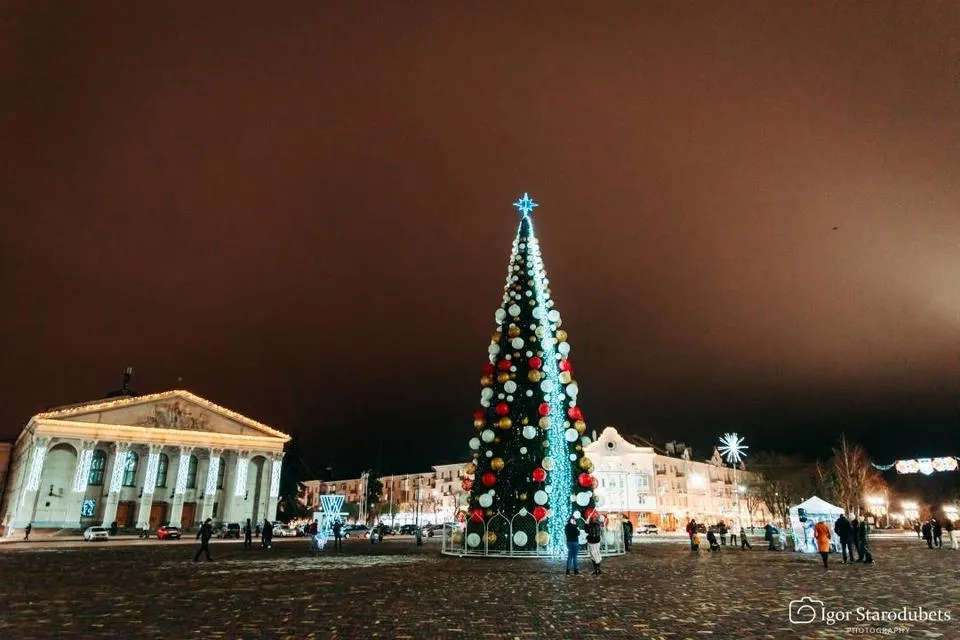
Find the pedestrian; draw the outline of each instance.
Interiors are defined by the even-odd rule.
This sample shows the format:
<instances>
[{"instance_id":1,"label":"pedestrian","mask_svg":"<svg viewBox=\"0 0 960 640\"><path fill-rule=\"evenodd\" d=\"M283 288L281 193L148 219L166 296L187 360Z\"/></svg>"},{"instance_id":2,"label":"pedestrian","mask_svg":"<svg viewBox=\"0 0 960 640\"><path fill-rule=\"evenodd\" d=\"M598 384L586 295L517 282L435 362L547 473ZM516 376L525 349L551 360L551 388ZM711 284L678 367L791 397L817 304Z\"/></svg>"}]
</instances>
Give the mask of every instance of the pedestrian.
<instances>
[{"instance_id":1,"label":"pedestrian","mask_svg":"<svg viewBox=\"0 0 960 640\"><path fill-rule=\"evenodd\" d=\"M272 548L272 538L273 528L271 523L265 518L262 525L261 542L261 549L268 549Z\"/></svg>"},{"instance_id":2,"label":"pedestrian","mask_svg":"<svg viewBox=\"0 0 960 640\"><path fill-rule=\"evenodd\" d=\"M855 516L851 524L851 535L853 547L857 553L857 557L856 562L863 562L862 550L859 544L860 529L863 523Z\"/></svg>"},{"instance_id":3,"label":"pedestrian","mask_svg":"<svg viewBox=\"0 0 960 640\"><path fill-rule=\"evenodd\" d=\"M943 530L947 532L947 536L952 550L958 550L958 543L957 538L955 535L955 526L952 520L947 516L944 521L943 526Z\"/></svg>"},{"instance_id":4,"label":"pedestrian","mask_svg":"<svg viewBox=\"0 0 960 640\"><path fill-rule=\"evenodd\" d=\"M814 536L816 540L818 550L822 558L824 569L828 570L828 560L830 549L831 532L829 527L824 521L820 520L816 524L814 528Z\"/></svg>"},{"instance_id":5,"label":"pedestrian","mask_svg":"<svg viewBox=\"0 0 960 640\"><path fill-rule=\"evenodd\" d=\"M628 518L624 518L622 525L624 540L624 545L625 551L630 551L632 545L633 531L633 526L632 521Z\"/></svg>"},{"instance_id":6,"label":"pedestrian","mask_svg":"<svg viewBox=\"0 0 960 640\"><path fill-rule=\"evenodd\" d=\"M718 531L720 535L720 540L722 545L726 547L728 530L727 526L723 520L720 520L718 527Z\"/></svg>"},{"instance_id":7,"label":"pedestrian","mask_svg":"<svg viewBox=\"0 0 960 640\"><path fill-rule=\"evenodd\" d=\"M913 527L918 536L918 540L922 539L921 532L921 525L919 521L915 521Z\"/></svg>"},{"instance_id":8,"label":"pedestrian","mask_svg":"<svg viewBox=\"0 0 960 640\"><path fill-rule=\"evenodd\" d=\"M741 527L740 522L735 520L731 526L730 533L730 546L736 546L740 535Z\"/></svg>"},{"instance_id":9,"label":"pedestrian","mask_svg":"<svg viewBox=\"0 0 960 640\"><path fill-rule=\"evenodd\" d=\"M688 535L690 542L691 552L695 552L698 551L699 544L699 540L694 540L699 537L697 535L697 524L695 519L691 519L686 526L686 532Z\"/></svg>"},{"instance_id":10,"label":"pedestrian","mask_svg":"<svg viewBox=\"0 0 960 640\"><path fill-rule=\"evenodd\" d=\"M252 541L253 527L250 518L247 518L243 529L244 537L244 548L248 549L252 548Z\"/></svg>"},{"instance_id":11,"label":"pedestrian","mask_svg":"<svg viewBox=\"0 0 960 640\"><path fill-rule=\"evenodd\" d=\"M862 557L863 564L872 564L873 560L869 546L869 526L866 520L862 520L858 529L858 550Z\"/></svg>"},{"instance_id":12,"label":"pedestrian","mask_svg":"<svg viewBox=\"0 0 960 640\"><path fill-rule=\"evenodd\" d=\"M749 542L747 534L747 529L740 526L740 540L741 550L746 549L750 549L752 548Z\"/></svg>"},{"instance_id":13,"label":"pedestrian","mask_svg":"<svg viewBox=\"0 0 960 640\"><path fill-rule=\"evenodd\" d=\"M569 575L571 570L577 575L579 574L578 560L579 546L579 530L576 519L571 517L566 525L564 530L567 547L566 574Z\"/></svg>"},{"instance_id":14,"label":"pedestrian","mask_svg":"<svg viewBox=\"0 0 960 640\"><path fill-rule=\"evenodd\" d=\"M334 522L332 529L334 540L334 550L338 551L342 550L342 524L339 519ZM317 525L315 521L311 526L311 531L315 533Z\"/></svg>"},{"instance_id":15,"label":"pedestrian","mask_svg":"<svg viewBox=\"0 0 960 640\"><path fill-rule=\"evenodd\" d=\"M25 528L25 532L24 541L28 541L30 533L31 533L32 529L32 522L31 522L27 524Z\"/></svg>"},{"instance_id":16,"label":"pedestrian","mask_svg":"<svg viewBox=\"0 0 960 640\"><path fill-rule=\"evenodd\" d=\"M765 540L768 541L768 551L776 551L776 548L774 536L775 527L771 523L767 523L764 528L765 534Z\"/></svg>"},{"instance_id":17,"label":"pedestrian","mask_svg":"<svg viewBox=\"0 0 960 640\"><path fill-rule=\"evenodd\" d=\"M200 546L195 555L193 561L197 562L202 554L206 555L207 561L212 561L209 549L209 543L213 533L213 529L211 523L212 519L208 517L198 532L197 537L200 541Z\"/></svg>"},{"instance_id":18,"label":"pedestrian","mask_svg":"<svg viewBox=\"0 0 960 640\"><path fill-rule=\"evenodd\" d=\"M922 537L926 542L929 549L933 549L932 538L932 527L930 522L924 522L922 526Z\"/></svg>"},{"instance_id":19,"label":"pedestrian","mask_svg":"<svg viewBox=\"0 0 960 640\"><path fill-rule=\"evenodd\" d=\"M708 529L707 538L709 544L709 548L711 552L720 550L720 546L717 542L717 538L715 532L715 527L712 526Z\"/></svg>"},{"instance_id":20,"label":"pedestrian","mask_svg":"<svg viewBox=\"0 0 960 640\"><path fill-rule=\"evenodd\" d=\"M385 530L385 525L382 521L378 524L377 531L377 542L382 543L384 538Z\"/></svg>"},{"instance_id":21,"label":"pedestrian","mask_svg":"<svg viewBox=\"0 0 960 640\"><path fill-rule=\"evenodd\" d=\"M852 533L852 528L850 522L843 513L840 515L834 525L834 531L840 540L842 555L842 560L843 564L848 564L848 551L850 563L853 561Z\"/></svg>"},{"instance_id":22,"label":"pedestrian","mask_svg":"<svg viewBox=\"0 0 960 640\"><path fill-rule=\"evenodd\" d=\"M931 517L931 527L933 547L938 549L942 549L942 525L935 517Z\"/></svg>"},{"instance_id":23,"label":"pedestrian","mask_svg":"<svg viewBox=\"0 0 960 640\"><path fill-rule=\"evenodd\" d=\"M594 566L593 574L597 575L601 574L601 566L602 558L600 550L602 535L602 529L599 515L594 513L586 527L587 539L587 548L588 554Z\"/></svg>"}]
</instances>

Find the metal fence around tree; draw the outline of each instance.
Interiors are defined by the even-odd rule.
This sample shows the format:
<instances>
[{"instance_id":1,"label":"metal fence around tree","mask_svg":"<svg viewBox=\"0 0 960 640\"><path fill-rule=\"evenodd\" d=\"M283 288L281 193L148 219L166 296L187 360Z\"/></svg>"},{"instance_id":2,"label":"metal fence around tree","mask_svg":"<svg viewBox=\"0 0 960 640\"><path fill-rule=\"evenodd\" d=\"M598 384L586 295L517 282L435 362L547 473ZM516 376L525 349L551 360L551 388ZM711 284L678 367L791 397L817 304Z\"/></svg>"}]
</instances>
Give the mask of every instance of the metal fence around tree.
<instances>
[{"instance_id":1,"label":"metal fence around tree","mask_svg":"<svg viewBox=\"0 0 960 640\"><path fill-rule=\"evenodd\" d=\"M510 517L499 512L483 522L475 522L468 519L461 525L445 524L442 529L441 550L444 555L491 557L540 558L557 556L556 547L552 544L546 520L537 522L530 512L521 512ZM604 557L624 554L623 520L619 514L606 514L604 518L600 552ZM583 530L586 523L580 518L578 522L581 529L580 541L581 545L580 556L586 556L586 535Z\"/></svg>"}]
</instances>

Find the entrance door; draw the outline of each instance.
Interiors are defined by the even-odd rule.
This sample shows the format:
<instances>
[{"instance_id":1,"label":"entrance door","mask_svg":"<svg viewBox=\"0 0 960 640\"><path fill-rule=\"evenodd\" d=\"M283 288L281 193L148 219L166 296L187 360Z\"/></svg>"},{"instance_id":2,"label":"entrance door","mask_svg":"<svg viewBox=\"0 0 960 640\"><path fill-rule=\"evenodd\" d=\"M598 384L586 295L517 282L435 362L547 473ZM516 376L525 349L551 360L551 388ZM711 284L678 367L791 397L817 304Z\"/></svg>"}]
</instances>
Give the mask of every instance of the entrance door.
<instances>
[{"instance_id":1,"label":"entrance door","mask_svg":"<svg viewBox=\"0 0 960 640\"><path fill-rule=\"evenodd\" d=\"M190 502L188 503L184 503L182 508L181 525L184 528L193 528L196 516L196 502Z\"/></svg>"},{"instance_id":2,"label":"entrance door","mask_svg":"<svg viewBox=\"0 0 960 640\"><path fill-rule=\"evenodd\" d=\"M132 516L135 503L127 501L118 503L116 515L116 520L118 527L123 528L131 526L132 522Z\"/></svg>"},{"instance_id":3,"label":"entrance door","mask_svg":"<svg viewBox=\"0 0 960 640\"><path fill-rule=\"evenodd\" d=\"M164 502L151 504L151 507L149 521L149 529L155 529L162 524L167 523L167 511L168 505Z\"/></svg>"}]
</instances>

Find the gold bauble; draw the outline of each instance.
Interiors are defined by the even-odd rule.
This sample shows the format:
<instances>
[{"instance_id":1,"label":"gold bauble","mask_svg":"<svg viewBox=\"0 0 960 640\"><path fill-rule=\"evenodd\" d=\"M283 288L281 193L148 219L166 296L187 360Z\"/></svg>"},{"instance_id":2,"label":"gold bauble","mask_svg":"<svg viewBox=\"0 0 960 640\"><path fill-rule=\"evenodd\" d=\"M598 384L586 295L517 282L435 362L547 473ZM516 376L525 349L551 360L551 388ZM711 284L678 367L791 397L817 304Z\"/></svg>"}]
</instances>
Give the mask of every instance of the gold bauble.
<instances>
[{"instance_id":1,"label":"gold bauble","mask_svg":"<svg viewBox=\"0 0 960 640\"><path fill-rule=\"evenodd\" d=\"M550 534L546 531L539 531L536 536L537 544L542 547L547 545L550 540Z\"/></svg>"},{"instance_id":2,"label":"gold bauble","mask_svg":"<svg viewBox=\"0 0 960 640\"><path fill-rule=\"evenodd\" d=\"M513 324L508 328L508 336L512 338L520 335L520 329L517 325Z\"/></svg>"},{"instance_id":3,"label":"gold bauble","mask_svg":"<svg viewBox=\"0 0 960 640\"><path fill-rule=\"evenodd\" d=\"M527 417L523 417L521 421L521 424L526 425L530 422L529 421Z\"/></svg>"},{"instance_id":4,"label":"gold bauble","mask_svg":"<svg viewBox=\"0 0 960 640\"><path fill-rule=\"evenodd\" d=\"M528 286L533 287L534 285L534 281L532 280L528 280L527 282Z\"/></svg>"},{"instance_id":5,"label":"gold bauble","mask_svg":"<svg viewBox=\"0 0 960 640\"><path fill-rule=\"evenodd\" d=\"M585 456L580 459L579 463L579 467L584 470L588 470L589 467L593 466L593 464L589 457Z\"/></svg>"},{"instance_id":6,"label":"gold bauble","mask_svg":"<svg viewBox=\"0 0 960 640\"><path fill-rule=\"evenodd\" d=\"M491 339L491 344L495 344L493 345L499 344L501 338L501 334L498 330L492 334Z\"/></svg>"},{"instance_id":7,"label":"gold bauble","mask_svg":"<svg viewBox=\"0 0 960 640\"><path fill-rule=\"evenodd\" d=\"M560 329L556 331L556 337L559 342L564 342L567 340L568 336L566 331L561 329Z\"/></svg>"},{"instance_id":8,"label":"gold bauble","mask_svg":"<svg viewBox=\"0 0 960 640\"><path fill-rule=\"evenodd\" d=\"M560 382L564 384L568 384L572 381L572 377L569 371L564 371L560 373L559 378Z\"/></svg>"},{"instance_id":9,"label":"gold bauble","mask_svg":"<svg viewBox=\"0 0 960 640\"><path fill-rule=\"evenodd\" d=\"M491 509L487 509L485 513L486 513L487 516L492 516L494 515L494 511Z\"/></svg>"},{"instance_id":10,"label":"gold bauble","mask_svg":"<svg viewBox=\"0 0 960 640\"><path fill-rule=\"evenodd\" d=\"M508 429L512 426L512 422L511 418L507 417L502 417L498 422L498 427L505 430Z\"/></svg>"},{"instance_id":11,"label":"gold bauble","mask_svg":"<svg viewBox=\"0 0 960 640\"><path fill-rule=\"evenodd\" d=\"M528 372L528 378L530 381L535 383L541 380L543 374L539 370L533 369Z\"/></svg>"},{"instance_id":12,"label":"gold bauble","mask_svg":"<svg viewBox=\"0 0 960 640\"><path fill-rule=\"evenodd\" d=\"M549 448L549 441L548 439L544 439L542 443L543 448L545 449Z\"/></svg>"},{"instance_id":13,"label":"gold bauble","mask_svg":"<svg viewBox=\"0 0 960 640\"><path fill-rule=\"evenodd\" d=\"M581 444L577 444L575 447L575 450L578 451L582 451L583 449L582 445Z\"/></svg>"},{"instance_id":14,"label":"gold bauble","mask_svg":"<svg viewBox=\"0 0 960 640\"><path fill-rule=\"evenodd\" d=\"M501 441L498 435L494 439L494 444L499 444Z\"/></svg>"},{"instance_id":15,"label":"gold bauble","mask_svg":"<svg viewBox=\"0 0 960 640\"><path fill-rule=\"evenodd\" d=\"M513 354L513 357L516 358L520 358L521 355L519 351L515 351Z\"/></svg>"},{"instance_id":16,"label":"gold bauble","mask_svg":"<svg viewBox=\"0 0 960 640\"><path fill-rule=\"evenodd\" d=\"M538 424L542 429L548 429L550 426L550 418L546 416L544 416L539 419Z\"/></svg>"},{"instance_id":17,"label":"gold bauble","mask_svg":"<svg viewBox=\"0 0 960 640\"><path fill-rule=\"evenodd\" d=\"M490 466L494 471L498 471L502 470L505 464L503 458L496 457L491 460Z\"/></svg>"},{"instance_id":18,"label":"gold bauble","mask_svg":"<svg viewBox=\"0 0 960 640\"><path fill-rule=\"evenodd\" d=\"M462 544L463 540L463 533L460 531L454 531L451 535L451 541L453 545L457 545Z\"/></svg>"},{"instance_id":19,"label":"gold bauble","mask_svg":"<svg viewBox=\"0 0 960 640\"><path fill-rule=\"evenodd\" d=\"M495 544L497 540L497 535L494 531L489 531L486 536L486 541L487 539L488 544Z\"/></svg>"},{"instance_id":20,"label":"gold bauble","mask_svg":"<svg viewBox=\"0 0 960 640\"><path fill-rule=\"evenodd\" d=\"M467 475L471 475L475 473L476 471L476 465L473 463L468 463L464 468L463 470L466 476Z\"/></svg>"},{"instance_id":21,"label":"gold bauble","mask_svg":"<svg viewBox=\"0 0 960 640\"><path fill-rule=\"evenodd\" d=\"M586 422L582 420L578 420L574 422L574 427L579 434L583 434L586 429Z\"/></svg>"},{"instance_id":22,"label":"gold bauble","mask_svg":"<svg viewBox=\"0 0 960 640\"><path fill-rule=\"evenodd\" d=\"M510 379L510 374L506 372L500 372L497 377L497 381L502 384L504 383Z\"/></svg>"},{"instance_id":23,"label":"gold bauble","mask_svg":"<svg viewBox=\"0 0 960 640\"><path fill-rule=\"evenodd\" d=\"M521 493L518 497L520 501L526 501L527 499L527 494L525 493Z\"/></svg>"},{"instance_id":24,"label":"gold bauble","mask_svg":"<svg viewBox=\"0 0 960 640\"><path fill-rule=\"evenodd\" d=\"M486 375L485 375L481 377L480 381L481 385L485 387L490 386L493 384L493 380L492 376Z\"/></svg>"},{"instance_id":25,"label":"gold bauble","mask_svg":"<svg viewBox=\"0 0 960 640\"><path fill-rule=\"evenodd\" d=\"M534 300L531 299L529 302L529 306L533 307L536 304Z\"/></svg>"},{"instance_id":26,"label":"gold bauble","mask_svg":"<svg viewBox=\"0 0 960 640\"><path fill-rule=\"evenodd\" d=\"M485 425L485 421L481 419L478 419L473 422L475 428L479 430L483 429Z\"/></svg>"}]
</instances>

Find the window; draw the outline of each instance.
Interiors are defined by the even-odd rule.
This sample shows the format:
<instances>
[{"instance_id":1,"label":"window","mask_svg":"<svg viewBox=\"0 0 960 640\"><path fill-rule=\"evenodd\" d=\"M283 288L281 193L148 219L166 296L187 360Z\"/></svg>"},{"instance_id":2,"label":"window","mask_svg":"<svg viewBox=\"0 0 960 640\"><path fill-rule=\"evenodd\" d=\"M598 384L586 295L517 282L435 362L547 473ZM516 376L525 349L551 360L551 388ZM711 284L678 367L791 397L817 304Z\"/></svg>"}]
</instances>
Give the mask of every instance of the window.
<instances>
[{"instance_id":1,"label":"window","mask_svg":"<svg viewBox=\"0 0 960 640\"><path fill-rule=\"evenodd\" d=\"M169 464L169 457L165 454L162 453L159 455L156 482L156 487L166 487Z\"/></svg>"},{"instance_id":2,"label":"window","mask_svg":"<svg viewBox=\"0 0 960 640\"><path fill-rule=\"evenodd\" d=\"M187 474L186 488L191 489L196 489L196 483L198 467L198 460L196 456L191 455L189 459Z\"/></svg>"},{"instance_id":3,"label":"window","mask_svg":"<svg viewBox=\"0 0 960 640\"><path fill-rule=\"evenodd\" d=\"M638 490L642 493L649 493L649 478L647 474L642 473L636 475Z\"/></svg>"},{"instance_id":4,"label":"window","mask_svg":"<svg viewBox=\"0 0 960 640\"><path fill-rule=\"evenodd\" d=\"M106 461L106 453L100 449L94 451L91 461L88 476L88 485L97 486L102 486L103 484Z\"/></svg>"},{"instance_id":5,"label":"window","mask_svg":"<svg viewBox=\"0 0 960 640\"><path fill-rule=\"evenodd\" d=\"M137 454L132 451L128 451L124 467L123 486L131 487L135 486L137 472L139 459Z\"/></svg>"},{"instance_id":6,"label":"window","mask_svg":"<svg viewBox=\"0 0 960 640\"><path fill-rule=\"evenodd\" d=\"M217 489L224 489L225 467L225 460L221 458L218 471L217 484Z\"/></svg>"}]
</instances>

